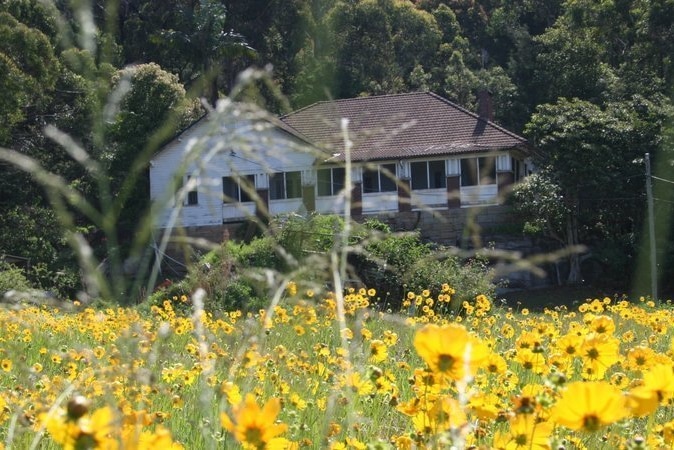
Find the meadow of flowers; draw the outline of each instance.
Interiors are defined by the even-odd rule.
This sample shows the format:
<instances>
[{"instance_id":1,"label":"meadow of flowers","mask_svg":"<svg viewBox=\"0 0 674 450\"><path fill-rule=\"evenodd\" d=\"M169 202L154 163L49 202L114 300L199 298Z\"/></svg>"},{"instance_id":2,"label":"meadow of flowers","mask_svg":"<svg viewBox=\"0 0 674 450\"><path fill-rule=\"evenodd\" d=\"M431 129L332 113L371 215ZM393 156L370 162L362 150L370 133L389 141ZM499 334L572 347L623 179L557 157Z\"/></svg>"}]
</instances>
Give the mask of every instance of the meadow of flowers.
<instances>
[{"instance_id":1,"label":"meadow of flowers","mask_svg":"<svg viewBox=\"0 0 674 450\"><path fill-rule=\"evenodd\" d=\"M279 303L256 313L208 313L199 307L199 298L176 297L145 311L132 308L95 309L75 302L67 311L41 305L0 309L0 449L201 449L232 448L265 449L324 448L339 449L392 448L601 449L674 448L674 353L671 340L672 308L645 300L592 299L573 309L561 307L536 313L494 305L485 295L464 303L458 314L445 314L453 293L448 285L435 297L427 291L408 294L401 313L382 312L370 307L377 295L373 289L350 289L342 296L304 291L291 284Z\"/></svg>"}]
</instances>

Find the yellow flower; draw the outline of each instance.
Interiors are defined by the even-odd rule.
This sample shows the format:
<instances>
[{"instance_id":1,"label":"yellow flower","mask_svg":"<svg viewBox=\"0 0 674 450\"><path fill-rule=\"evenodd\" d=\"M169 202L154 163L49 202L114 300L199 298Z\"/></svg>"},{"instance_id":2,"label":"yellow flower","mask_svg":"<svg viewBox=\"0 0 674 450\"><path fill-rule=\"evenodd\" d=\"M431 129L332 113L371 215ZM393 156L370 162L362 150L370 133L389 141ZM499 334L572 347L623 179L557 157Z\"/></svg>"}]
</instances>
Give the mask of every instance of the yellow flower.
<instances>
[{"instance_id":1,"label":"yellow flower","mask_svg":"<svg viewBox=\"0 0 674 450\"><path fill-rule=\"evenodd\" d=\"M411 450L416 447L411 437L407 435L402 435L393 438L392 440L394 443L396 448L400 450Z\"/></svg>"},{"instance_id":2,"label":"yellow flower","mask_svg":"<svg viewBox=\"0 0 674 450\"><path fill-rule=\"evenodd\" d=\"M669 421L662 425L662 435L665 442L666 443L670 445L674 444L674 421Z\"/></svg>"},{"instance_id":3,"label":"yellow flower","mask_svg":"<svg viewBox=\"0 0 674 450\"><path fill-rule=\"evenodd\" d=\"M639 345L628 350L626 360L622 363L625 367L631 370L643 370L649 367L653 362L655 358L655 352L649 347L643 345Z\"/></svg>"},{"instance_id":4,"label":"yellow flower","mask_svg":"<svg viewBox=\"0 0 674 450\"><path fill-rule=\"evenodd\" d=\"M674 397L674 373L670 364L660 364L653 367L644 374L643 384L632 389L629 394L628 399L629 405L635 415L640 416L645 416L655 411L660 404L665 404Z\"/></svg>"},{"instance_id":5,"label":"yellow flower","mask_svg":"<svg viewBox=\"0 0 674 450\"><path fill-rule=\"evenodd\" d=\"M502 326L501 331L501 335L505 338L509 339L513 337L515 332L515 331L512 325L508 323L507 323Z\"/></svg>"},{"instance_id":6,"label":"yellow flower","mask_svg":"<svg viewBox=\"0 0 674 450\"><path fill-rule=\"evenodd\" d=\"M369 358L371 362L376 363L384 361L388 356L386 344L382 341L377 339L370 342L370 358Z\"/></svg>"},{"instance_id":7,"label":"yellow flower","mask_svg":"<svg viewBox=\"0 0 674 450\"><path fill-rule=\"evenodd\" d=\"M4 360L0 361L0 366L4 372L10 372L12 368L13 365L11 360L7 359L2 359Z\"/></svg>"},{"instance_id":8,"label":"yellow flower","mask_svg":"<svg viewBox=\"0 0 674 450\"><path fill-rule=\"evenodd\" d=\"M486 359L489 352L487 348L480 340L469 333L464 326L453 324L440 326L433 324L429 324L417 331L414 340L414 346L417 352L433 372L445 375L455 380L459 380L467 376L472 376Z\"/></svg>"},{"instance_id":9,"label":"yellow flower","mask_svg":"<svg viewBox=\"0 0 674 450\"><path fill-rule=\"evenodd\" d=\"M434 401L427 407L421 409L413 416L412 421L416 431L421 434L435 434L450 429L458 429L466 425L467 421L466 413L457 400L449 396L442 396ZM421 403L427 404L426 401Z\"/></svg>"},{"instance_id":10,"label":"yellow flower","mask_svg":"<svg viewBox=\"0 0 674 450\"><path fill-rule=\"evenodd\" d=\"M619 421L627 416L626 400L622 393L615 387L604 381L571 382L553 407L551 420L572 430L595 431L604 426Z\"/></svg>"},{"instance_id":11,"label":"yellow flower","mask_svg":"<svg viewBox=\"0 0 674 450\"><path fill-rule=\"evenodd\" d=\"M115 418L112 409L108 407L104 407L97 410L90 415L86 415L87 405L77 397L68 403L68 412L61 409L52 414L45 413L40 415L40 420L55 441L63 446L63 450L74 450L82 448L116 449L116 441L111 435Z\"/></svg>"},{"instance_id":12,"label":"yellow flower","mask_svg":"<svg viewBox=\"0 0 674 450\"><path fill-rule=\"evenodd\" d=\"M258 449L265 449L273 447L275 438L287 430L287 424L276 424L276 418L281 408L281 403L279 398L270 398L262 408L259 407L254 396L255 395L248 393L242 402L232 408L232 414L231 418L227 413L221 413L220 417L222 426L233 435L235 439L241 443L245 448Z\"/></svg>"},{"instance_id":13,"label":"yellow flower","mask_svg":"<svg viewBox=\"0 0 674 450\"><path fill-rule=\"evenodd\" d=\"M383 340L386 344L388 346L392 346L396 344L398 340L398 334L389 330L385 330L383 334Z\"/></svg>"},{"instance_id":14,"label":"yellow flower","mask_svg":"<svg viewBox=\"0 0 674 450\"><path fill-rule=\"evenodd\" d=\"M362 396L366 396L370 394L375 390L375 386L369 379L361 377L360 373L356 372L351 372L341 376L340 383L342 386L349 387L352 391L357 393Z\"/></svg>"},{"instance_id":15,"label":"yellow flower","mask_svg":"<svg viewBox=\"0 0 674 450\"><path fill-rule=\"evenodd\" d=\"M556 347L564 357L572 358L580 354L580 347L582 343L582 337L576 334L572 333L567 334L554 341L555 348Z\"/></svg>"},{"instance_id":16,"label":"yellow flower","mask_svg":"<svg viewBox=\"0 0 674 450\"><path fill-rule=\"evenodd\" d=\"M493 374L502 374L506 372L507 368L507 364L504 358L500 355L492 352L488 356L486 362L484 366L487 372Z\"/></svg>"},{"instance_id":17,"label":"yellow flower","mask_svg":"<svg viewBox=\"0 0 674 450\"><path fill-rule=\"evenodd\" d=\"M526 370L536 374L543 374L549 370L544 357L542 353L533 351L529 349L519 349L514 359L523 366L522 367Z\"/></svg>"},{"instance_id":18,"label":"yellow flower","mask_svg":"<svg viewBox=\"0 0 674 450\"><path fill-rule=\"evenodd\" d=\"M293 296L295 296L297 293L297 285L296 283L291 281L291 282L288 283L286 288L288 295Z\"/></svg>"},{"instance_id":19,"label":"yellow flower","mask_svg":"<svg viewBox=\"0 0 674 450\"><path fill-rule=\"evenodd\" d=\"M619 351L619 340L606 334L592 333L585 337L580 349L583 362L583 373L586 379L597 380L602 379L608 368L617 362L620 358Z\"/></svg>"},{"instance_id":20,"label":"yellow flower","mask_svg":"<svg viewBox=\"0 0 674 450\"><path fill-rule=\"evenodd\" d=\"M469 410L477 417L482 420L488 421L496 419L500 411L503 407L499 398L496 394L492 393L479 392L471 397L468 403Z\"/></svg>"},{"instance_id":21,"label":"yellow flower","mask_svg":"<svg viewBox=\"0 0 674 450\"><path fill-rule=\"evenodd\" d=\"M171 433L166 429L160 426L156 427L154 431L143 430L139 431L136 426L125 426L122 431L122 435L123 449L128 450L151 450L156 449L179 450L185 449L182 445L177 443L172 440Z\"/></svg>"},{"instance_id":22,"label":"yellow flower","mask_svg":"<svg viewBox=\"0 0 674 450\"><path fill-rule=\"evenodd\" d=\"M615 331L616 326L612 318L608 316L604 315L600 315L593 318L589 326L591 330L599 334L607 334L612 335Z\"/></svg>"},{"instance_id":23,"label":"yellow flower","mask_svg":"<svg viewBox=\"0 0 674 450\"><path fill-rule=\"evenodd\" d=\"M230 405L236 405L241 402L242 398L238 385L235 384L230 381L222 382L221 388L221 392L225 394Z\"/></svg>"},{"instance_id":24,"label":"yellow flower","mask_svg":"<svg viewBox=\"0 0 674 450\"><path fill-rule=\"evenodd\" d=\"M553 430L553 425L548 422L542 422L538 423L536 418L531 415L517 415L509 421L509 430L506 432L496 432L494 436L493 448L500 450L547 450L551 448L550 441L550 436Z\"/></svg>"}]
</instances>

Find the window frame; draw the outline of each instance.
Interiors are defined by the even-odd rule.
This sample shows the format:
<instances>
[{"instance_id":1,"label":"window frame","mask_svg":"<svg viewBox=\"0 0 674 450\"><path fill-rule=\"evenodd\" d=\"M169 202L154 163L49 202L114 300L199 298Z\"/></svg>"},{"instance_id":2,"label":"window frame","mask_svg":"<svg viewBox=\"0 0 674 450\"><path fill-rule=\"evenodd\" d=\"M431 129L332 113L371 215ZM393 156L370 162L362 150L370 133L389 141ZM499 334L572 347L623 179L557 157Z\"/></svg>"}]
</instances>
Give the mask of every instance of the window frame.
<instances>
[{"instance_id":1,"label":"window frame","mask_svg":"<svg viewBox=\"0 0 674 450\"><path fill-rule=\"evenodd\" d=\"M327 167L318 169L316 173L316 195L319 197L324 197L337 196L345 188L346 174L345 167ZM325 174L327 172L329 175L329 180L321 182L321 173ZM328 188L329 193L321 193L323 186L329 187ZM334 174L337 171L341 171L341 180L339 180L339 175Z\"/></svg>"},{"instance_id":2,"label":"window frame","mask_svg":"<svg viewBox=\"0 0 674 450\"><path fill-rule=\"evenodd\" d=\"M269 200L288 200L302 198L302 194L301 171L288 171L286 172L276 172L269 175ZM279 192L276 188L282 185L281 196L278 196ZM283 178L280 184L275 184L279 182L275 178L279 176ZM298 190L295 192L290 192L291 197L288 192L294 189ZM293 182L297 182L297 186L292 185Z\"/></svg>"},{"instance_id":3,"label":"window frame","mask_svg":"<svg viewBox=\"0 0 674 450\"><path fill-rule=\"evenodd\" d=\"M414 161L410 162L410 186L411 190L426 190L447 189L447 165L445 159L433 159L431 160ZM415 174L414 165L425 164L425 177L423 181L425 182L423 187L418 184L419 178L415 179ZM442 175L438 184L434 178L435 173L431 171L431 164L442 164Z\"/></svg>"},{"instance_id":4,"label":"window frame","mask_svg":"<svg viewBox=\"0 0 674 450\"><path fill-rule=\"evenodd\" d=\"M481 156L479 157L461 158L460 163L460 183L461 187L479 186L492 185L497 184L496 156ZM472 161L472 166L468 168L473 172L470 177L467 177L468 174L465 168ZM486 169L489 169L490 175L484 176L482 172ZM491 182L485 182L485 180L489 180Z\"/></svg>"},{"instance_id":5,"label":"window frame","mask_svg":"<svg viewBox=\"0 0 674 450\"><path fill-rule=\"evenodd\" d=\"M396 162L390 163L381 163L376 165L376 169L373 168L363 167L362 174L362 190L363 194L371 194L391 192L397 192L397 185L396 181L398 176ZM369 173L374 175L372 179L376 182L376 186L367 186L366 179ZM383 173L383 169L387 170L392 173L396 180L392 180L387 174Z\"/></svg>"},{"instance_id":6,"label":"window frame","mask_svg":"<svg viewBox=\"0 0 674 450\"><path fill-rule=\"evenodd\" d=\"M198 189L197 185L193 190L187 191L184 199L183 206L195 206L199 205L199 200ZM189 184L190 180L193 177L189 174L186 178L185 183L179 188L181 189Z\"/></svg>"},{"instance_id":7,"label":"window frame","mask_svg":"<svg viewBox=\"0 0 674 450\"><path fill-rule=\"evenodd\" d=\"M248 175L238 175L222 176L222 184L223 202L224 204L245 203L250 203L255 201L246 191L242 186L243 182L248 183L255 189L255 175L252 174ZM232 197L229 192L225 192L225 180L231 180L236 190L236 198Z\"/></svg>"}]
</instances>

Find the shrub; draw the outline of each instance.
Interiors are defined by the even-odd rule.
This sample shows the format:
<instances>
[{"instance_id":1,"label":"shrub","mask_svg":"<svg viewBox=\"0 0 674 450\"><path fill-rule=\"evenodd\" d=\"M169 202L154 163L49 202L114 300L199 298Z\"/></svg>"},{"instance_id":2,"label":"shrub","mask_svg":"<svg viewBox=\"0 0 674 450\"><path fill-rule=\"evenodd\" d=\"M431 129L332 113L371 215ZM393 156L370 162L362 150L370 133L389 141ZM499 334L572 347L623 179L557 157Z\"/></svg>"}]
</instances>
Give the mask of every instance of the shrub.
<instances>
[{"instance_id":1,"label":"shrub","mask_svg":"<svg viewBox=\"0 0 674 450\"><path fill-rule=\"evenodd\" d=\"M13 290L24 292L30 290L32 287L27 279L23 270L8 263L0 263L0 295L8 291Z\"/></svg>"},{"instance_id":2,"label":"shrub","mask_svg":"<svg viewBox=\"0 0 674 450\"><path fill-rule=\"evenodd\" d=\"M244 268L248 267L263 268L270 268L280 270L286 265L278 253L274 239L269 236L264 237L256 237L248 243L242 243L231 241L227 241L224 245L224 254L228 255L236 266Z\"/></svg>"},{"instance_id":3,"label":"shrub","mask_svg":"<svg viewBox=\"0 0 674 450\"><path fill-rule=\"evenodd\" d=\"M50 269L45 263L39 262L30 267L29 271L26 274L34 287L49 292L59 299L74 299L77 292L81 287L81 276L76 266L63 266L58 270Z\"/></svg>"},{"instance_id":4,"label":"shrub","mask_svg":"<svg viewBox=\"0 0 674 450\"><path fill-rule=\"evenodd\" d=\"M465 260L455 256L446 256L446 248L440 247L433 248L428 244L421 242L418 232L404 234L386 234L381 238L365 245L363 254L353 258L353 265L361 280L366 286L375 288L383 299L380 306L393 309L400 308L404 295L409 291L420 292L428 288L434 296L440 292L442 284L447 283L455 290L453 308L465 300L472 301L478 294L494 297L496 287L491 280L490 271L487 261L477 258ZM375 221L366 225L386 232L386 226Z\"/></svg>"},{"instance_id":5,"label":"shrub","mask_svg":"<svg viewBox=\"0 0 674 450\"><path fill-rule=\"evenodd\" d=\"M385 234L378 239L376 235L373 235L373 241L364 244L363 253L354 255L351 262L357 275L366 286L375 288L383 298L384 306L396 309L400 306L405 291L404 280L405 274L422 258L430 254L430 248L427 244L421 243L418 233L410 233L406 234ZM369 226L375 224L370 222Z\"/></svg>"},{"instance_id":6,"label":"shrub","mask_svg":"<svg viewBox=\"0 0 674 450\"><path fill-rule=\"evenodd\" d=\"M294 215L277 219L276 226L279 245L289 253L294 256L296 260L301 261L309 254L318 253L322 254L327 253L334 249L335 243L335 238L344 228L344 219L336 215L312 214L306 217Z\"/></svg>"},{"instance_id":7,"label":"shrub","mask_svg":"<svg viewBox=\"0 0 674 450\"><path fill-rule=\"evenodd\" d=\"M299 216L289 216L275 219L273 224L274 236L257 237L246 243L228 241L217 250L206 254L189 272L185 279L152 295L151 304L161 304L165 299L180 298L184 295L189 296L199 287L207 292L205 307L210 310L225 309L255 310L264 305L264 300L267 296L258 277L259 269L270 269L296 278L297 282L313 286L330 285L330 280L326 279L325 260L322 256L333 249L336 235L343 230L344 222L340 217L329 215L312 215L307 218ZM391 234L388 224L369 218L363 225L354 225L351 244L361 244L361 251L350 256L350 263L354 274L363 285L377 289L379 306L398 310L407 291L428 289L436 296L444 282L456 289L455 300L460 304L464 300L473 300L479 294L493 296L495 291L486 262L478 259L464 261L456 257L441 256L445 248L436 249L421 241L419 233Z\"/></svg>"},{"instance_id":8,"label":"shrub","mask_svg":"<svg viewBox=\"0 0 674 450\"><path fill-rule=\"evenodd\" d=\"M439 258L421 258L406 275L404 279L407 289L418 293L425 289L429 290L432 296L436 296L440 293L442 284L447 283L456 291L452 298L451 308L455 310L465 301L473 302L478 295L483 294L493 299L495 295L496 285L492 282L491 271L486 260L479 258L472 258L464 261L460 258L455 256L450 256Z\"/></svg>"},{"instance_id":9,"label":"shrub","mask_svg":"<svg viewBox=\"0 0 674 450\"><path fill-rule=\"evenodd\" d=\"M250 243L225 242L221 247L202 256L197 263L191 266L185 278L177 282L167 282L148 297L148 307L154 305L161 306L166 299L174 303L174 309L188 309L190 305L189 298L199 287L205 291L204 308L209 311L242 309L247 311L260 309L264 302L262 292L259 292L258 283L250 275L249 270L257 268L276 268L283 266L281 258L277 255L276 247L271 237L254 238Z\"/></svg>"},{"instance_id":10,"label":"shrub","mask_svg":"<svg viewBox=\"0 0 674 450\"><path fill-rule=\"evenodd\" d=\"M263 295L265 293L259 292L254 281L241 276L230 280L222 294L222 297L218 299L218 307L225 311L238 309L242 309L248 311L256 311L260 309L268 307L267 297Z\"/></svg>"}]
</instances>

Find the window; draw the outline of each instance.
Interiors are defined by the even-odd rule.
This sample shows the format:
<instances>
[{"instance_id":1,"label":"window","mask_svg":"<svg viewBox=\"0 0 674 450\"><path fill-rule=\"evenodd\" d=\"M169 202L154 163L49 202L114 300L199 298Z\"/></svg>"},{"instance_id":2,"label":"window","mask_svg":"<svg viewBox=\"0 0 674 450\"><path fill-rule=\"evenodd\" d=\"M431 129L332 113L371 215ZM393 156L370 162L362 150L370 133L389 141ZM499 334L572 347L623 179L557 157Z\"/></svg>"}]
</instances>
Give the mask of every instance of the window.
<instances>
[{"instance_id":1,"label":"window","mask_svg":"<svg viewBox=\"0 0 674 450\"><path fill-rule=\"evenodd\" d=\"M364 193L388 192L397 191L396 179L391 178L396 176L396 164L394 163L380 165L376 168L365 168L363 171L363 182L362 184Z\"/></svg>"},{"instance_id":2,"label":"window","mask_svg":"<svg viewBox=\"0 0 674 450\"><path fill-rule=\"evenodd\" d=\"M186 205L198 205L198 190L197 192L196 187L195 185L194 189L187 192L186 201ZM189 175L187 178L187 184L189 184L191 178Z\"/></svg>"},{"instance_id":3,"label":"window","mask_svg":"<svg viewBox=\"0 0 674 450\"><path fill-rule=\"evenodd\" d=\"M223 199L224 203L236 203L251 202L252 199L249 193L255 188L255 175L246 175L248 176L236 177L229 176L222 178L223 186Z\"/></svg>"},{"instance_id":4,"label":"window","mask_svg":"<svg viewBox=\"0 0 674 450\"><path fill-rule=\"evenodd\" d=\"M319 169L317 173L317 192L318 196L331 196L338 195L340 191L344 188L345 180L345 169L336 167L335 168L323 169Z\"/></svg>"},{"instance_id":5,"label":"window","mask_svg":"<svg viewBox=\"0 0 674 450\"><path fill-rule=\"evenodd\" d=\"M432 161L411 162L411 186L413 190L428 189L435 189L446 188L446 181L445 160L436 160Z\"/></svg>"},{"instance_id":6,"label":"window","mask_svg":"<svg viewBox=\"0 0 674 450\"><path fill-rule=\"evenodd\" d=\"M469 158L461 159L461 186L473 186L490 184L494 184L496 179L496 161L495 157L481 157L477 158Z\"/></svg>"},{"instance_id":7,"label":"window","mask_svg":"<svg viewBox=\"0 0 674 450\"><path fill-rule=\"evenodd\" d=\"M292 172L281 172L270 175L269 179L270 199L273 200L297 198L301 198L302 194L301 183L301 171L294 171Z\"/></svg>"}]
</instances>

